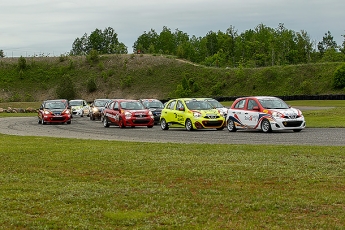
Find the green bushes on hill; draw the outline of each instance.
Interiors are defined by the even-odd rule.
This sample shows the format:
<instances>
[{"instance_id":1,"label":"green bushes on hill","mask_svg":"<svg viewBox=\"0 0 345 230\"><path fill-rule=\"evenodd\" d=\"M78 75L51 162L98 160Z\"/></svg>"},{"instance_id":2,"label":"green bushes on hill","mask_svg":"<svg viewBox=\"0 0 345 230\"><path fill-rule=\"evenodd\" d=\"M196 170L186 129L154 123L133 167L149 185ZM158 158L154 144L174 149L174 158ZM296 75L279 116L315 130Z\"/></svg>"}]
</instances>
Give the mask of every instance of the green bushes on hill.
<instances>
[{"instance_id":1,"label":"green bushes on hill","mask_svg":"<svg viewBox=\"0 0 345 230\"><path fill-rule=\"evenodd\" d=\"M194 97L261 95L299 95L344 94L343 79L343 67L344 63L340 62L255 68L246 68L241 65L237 68L221 68L207 67L176 59L172 56L138 55L127 55L123 54L109 55L97 55L96 59L84 56L48 57L13 58L3 58L0 62L0 101L24 101L31 100L38 101L56 97L65 98L79 97L90 101L96 98L144 98L152 97L162 99L184 96ZM25 59L25 68L18 68L19 62L23 64Z\"/></svg>"}]
</instances>

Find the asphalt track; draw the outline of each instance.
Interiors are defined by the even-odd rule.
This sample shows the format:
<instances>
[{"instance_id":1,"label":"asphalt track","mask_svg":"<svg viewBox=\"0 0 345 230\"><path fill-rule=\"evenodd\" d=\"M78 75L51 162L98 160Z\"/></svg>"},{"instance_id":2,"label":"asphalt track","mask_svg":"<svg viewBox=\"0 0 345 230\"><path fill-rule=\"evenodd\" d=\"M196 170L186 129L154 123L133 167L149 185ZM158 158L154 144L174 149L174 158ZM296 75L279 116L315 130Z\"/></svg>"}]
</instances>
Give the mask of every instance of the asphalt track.
<instances>
[{"instance_id":1,"label":"asphalt track","mask_svg":"<svg viewBox=\"0 0 345 230\"><path fill-rule=\"evenodd\" d=\"M116 126L111 126L106 129L100 121L92 121L87 117L74 117L71 125L63 124L44 125L38 124L36 117L11 117L9 118L0 118L0 133L11 135L28 136L43 136L71 138L105 140L133 141L140 142L173 143L198 143L221 144L261 144L298 145L323 146L344 146L345 138L345 128L306 128L298 133L290 131L267 133L263 133L259 131L238 131L231 134L226 128L222 131L212 130L198 130L189 132L183 129L171 129L163 131L158 124L152 128L143 127L127 128L121 129Z\"/></svg>"}]
</instances>

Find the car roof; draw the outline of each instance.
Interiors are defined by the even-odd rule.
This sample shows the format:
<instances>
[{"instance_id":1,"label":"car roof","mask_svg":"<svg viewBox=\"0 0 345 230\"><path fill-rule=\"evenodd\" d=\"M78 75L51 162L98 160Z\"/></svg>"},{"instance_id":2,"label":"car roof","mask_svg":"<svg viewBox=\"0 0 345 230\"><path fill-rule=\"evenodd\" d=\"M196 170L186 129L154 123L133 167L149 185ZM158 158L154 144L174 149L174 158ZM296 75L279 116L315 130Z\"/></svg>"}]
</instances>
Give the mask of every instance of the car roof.
<instances>
[{"instance_id":1,"label":"car roof","mask_svg":"<svg viewBox=\"0 0 345 230\"><path fill-rule=\"evenodd\" d=\"M239 97L235 100L246 99L250 98L263 99L274 99L279 97L269 96L245 96L243 97Z\"/></svg>"}]
</instances>

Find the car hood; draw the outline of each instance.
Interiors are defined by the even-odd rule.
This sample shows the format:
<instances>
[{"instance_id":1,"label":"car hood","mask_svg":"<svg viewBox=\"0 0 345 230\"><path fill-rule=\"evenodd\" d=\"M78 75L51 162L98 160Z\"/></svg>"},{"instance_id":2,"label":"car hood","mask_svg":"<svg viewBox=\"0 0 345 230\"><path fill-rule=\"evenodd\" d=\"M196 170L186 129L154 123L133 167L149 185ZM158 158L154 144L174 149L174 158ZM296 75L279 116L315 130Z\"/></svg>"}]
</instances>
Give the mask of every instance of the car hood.
<instances>
[{"instance_id":1,"label":"car hood","mask_svg":"<svg viewBox=\"0 0 345 230\"><path fill-rule=\"evenodd\" d=\"M49 109L49 111L51 111L53 113L61 113L66 109Z\"/></svg>"},{"instance_id":2,"label":"car hood","mask_svg":"<svg viewBox=\"0 0 345 230\"><path fill-rule=\"evenodd\" d=\"M216 115L220 116L218 109L212 109L208 110L191 110L191 112L198 112L202 114L203 116L208 115Z\"/></svg>"},{"instance_id":3,"label":"car hood","mask_svg":"<svg viewBox=\"0 0 345 230\"><path fill-rule=\"evenodd\" d=\"M268 109L269 113L271 114L275 112L278 112L288 117L299 116L302 114L300 110L298 109L292 108L288 108L290 109ZM265 113L265 110L264 111Z\"/></svg>"}]
</instances>

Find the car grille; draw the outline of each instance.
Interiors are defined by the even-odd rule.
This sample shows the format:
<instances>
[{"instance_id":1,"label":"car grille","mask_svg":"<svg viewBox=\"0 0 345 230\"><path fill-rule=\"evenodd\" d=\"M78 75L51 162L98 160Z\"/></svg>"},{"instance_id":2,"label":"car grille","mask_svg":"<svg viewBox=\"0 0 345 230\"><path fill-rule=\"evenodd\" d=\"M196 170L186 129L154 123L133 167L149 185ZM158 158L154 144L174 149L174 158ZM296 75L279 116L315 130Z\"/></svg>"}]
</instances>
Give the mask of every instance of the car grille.
<instances>
[{"instance_id":1,"label":"car grille","mask_svg":"<svg viewBox=\"0 0 345 230\"><path fill-rule=\"evenodd\" d=\"M300 127L302 125L303 121L284 121L283 123L284 127Z\"/></svg>"},{"instance_id":2,"label":"car grille","mask_svg":"<svg viewBox=\"0 0 345 230\"><path fill-rule=\"evenodd\" d=\"M133 124L149 124L150 120L146 119L134 119L132 120Z\"/></svg>"},{"instance_id":3,"label":"car grille","mask_svg":"<svg viewBox=\"0 0 345 230\"><path fill-rule=\"evenodd\" d=\"M52 116L51 121L62 121L66 119L63 117L53 117Z\"/></svg>"},{"instance_id":4,"label":"car grille","mask_svg":"<svg viewBox=\"0 0 345 230\"><path fill-rule=\"evenodd\" d=\"M222 120L218 120L216 121L204 121L202 122L205 127L218 127L222 125L223 123L223 121Z\"/></svg>"},{"instance_id":5,"label":"car grille","mask_svg":"<svg viewBox=\"0 0 345 230\"><path fill-rule=\"evenodd\" d=\"M210 119L217 119L220 117L218 115L214 114L208 114L203 118Z\"/></svg>"}]
</instances>

